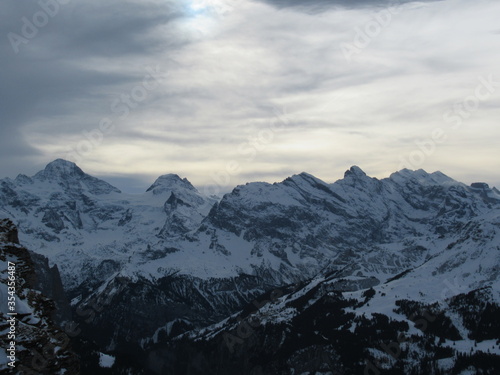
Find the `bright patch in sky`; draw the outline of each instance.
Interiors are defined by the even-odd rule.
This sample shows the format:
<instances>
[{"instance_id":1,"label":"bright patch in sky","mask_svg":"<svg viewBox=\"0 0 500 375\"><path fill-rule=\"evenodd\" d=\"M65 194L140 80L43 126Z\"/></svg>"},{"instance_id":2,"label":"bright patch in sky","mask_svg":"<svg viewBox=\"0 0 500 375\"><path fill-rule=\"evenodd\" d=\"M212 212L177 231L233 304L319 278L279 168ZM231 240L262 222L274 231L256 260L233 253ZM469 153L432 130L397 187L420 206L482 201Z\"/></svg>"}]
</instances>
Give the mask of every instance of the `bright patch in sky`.
<instances>
[{"instance_id":1,"label":"bright patch in sky","mask_svg":"<svg viewBox=\"0 0 500 375\"><path fill-rule=\"evenodd\" d=\"M219 10L220 6L216 2L207 0L190 0L189 3L189 18L188 22L189 28L195 31L201 35L206 35L214 29L216 20L219 15Z\"/></svg>"},{"instance_id":2,"label":"bright patch in sky","mask_svg":"<svg viewBox=\"0 0 500 375\"><path fill-rule=\"evenodd\" d=\"M194 11L197 12L207 9L208 5L206 0L194 0L190 1L189 7Z\"/></svg>"},{"instance_id":3,"label":"bright patch in sky","mask_svg":"<svg viewBox=\"0 0 500 375\"><path fill-rule=\"evenodd\" d=\"M193 12L194 14L198 14L203 13L215 16L219 16L224 15L228 12L234 8L230 3L225 0L189 0L189 7Z\"/></svg>"}]
</instances>

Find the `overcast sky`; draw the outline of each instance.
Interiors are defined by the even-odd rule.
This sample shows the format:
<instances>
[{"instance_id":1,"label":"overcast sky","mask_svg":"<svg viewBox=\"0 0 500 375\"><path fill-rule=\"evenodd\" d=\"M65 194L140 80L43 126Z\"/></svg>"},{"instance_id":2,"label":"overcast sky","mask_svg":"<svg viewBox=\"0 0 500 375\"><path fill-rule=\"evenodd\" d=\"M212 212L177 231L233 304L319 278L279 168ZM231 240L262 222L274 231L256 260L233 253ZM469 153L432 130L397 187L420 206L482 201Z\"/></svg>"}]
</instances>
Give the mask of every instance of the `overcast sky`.
<instances>
[{"instance_id":1,"label":"overcast sky","mask_svg":"<svg viewBox=\"0 0 500 375\"><path fill-rule=\"evenodd\" d=\"M369 176L385 177L401 168L439 170L465 183L485 181L500 188L500 30L498 1L445 0L424 2L368 0L105 0L4 0L0 2L0 129L1 177L14 177L19 173L31 175L58 157L76 162L85 172L108 180L125 191L143 191L161 174L177 173L199 187L214 185L234 186L249 181L280 181L290 175L306 171L330 183L341 177L351 165L359 165Z\"/></svg>"}]
</instances>

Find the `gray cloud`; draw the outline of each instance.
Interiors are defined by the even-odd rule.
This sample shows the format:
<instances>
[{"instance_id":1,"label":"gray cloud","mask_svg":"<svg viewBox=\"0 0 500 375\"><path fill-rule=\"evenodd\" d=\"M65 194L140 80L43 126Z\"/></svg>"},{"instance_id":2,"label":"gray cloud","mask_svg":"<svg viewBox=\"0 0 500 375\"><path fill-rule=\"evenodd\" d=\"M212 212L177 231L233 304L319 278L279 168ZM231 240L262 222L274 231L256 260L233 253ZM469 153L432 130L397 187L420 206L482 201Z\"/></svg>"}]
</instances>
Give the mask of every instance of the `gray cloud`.
<instances>
[{"instance_id":1,"label":"gray cloud","mask_svg":"<svg viewBox=\"0 0 500 375\"><path fill-rule=\"evenodd\" d=\"M110 92L121 92L123 85L130 85L142 79L144 68L133 60L160 50L176 49L182 42L175 38L168 40L156 34L156 30L183 16L184 10L174 2L154 3L149 2L109 1L104 5L98 1L75 2L50 8L57 11L44 27L37 27L38 33L32 38L24 38L28 35L23 32L23 26L27 24L26 19L32 23L35 15L41 12L45 14L38 1L25 1L5 0L0 5L0 47L3 51L0 73L0 102L2 107L0 113L0 148L14 160L37 156L41 153L28 144L23 134L26 125L34 122L45 121L61 128L63 132L74 132L94 124L85 122L95 115L94 111L108 101ZM2 163L2 174L12 174L23 162ZM14 45L20 51L16 54L9 38L14 33L28 42ZM129 69L106 69L105 64L115 65L128 60L133 67ZM81 120L69 122L62 120L66 117L74 119L79 116ZM54 138L62 132L54 129Z\"/></svg>"},{"instance_id":2,"label":"gray cloud","mask_svg":"<svg viewBox=\"0 0 500 375\"><path fill-rule=\"evenodd\" d=\"M224 171L228 162L239 162L242 171L231 179L229 186L253 179L279 180L304 170L330 182L336 179L352 164L358 164L370 174L383 178L398 168L399 158L415 150L415 141L428 138L433 129L443 127L450 139L420 166L430 170L440 169L458 178L480 178L470 172L480 164L487 174L498 166L495 158L461 158L461 148L496 150L485 138L496 139L498 110L494 100L485 101L457 132L443 121L443 114L474 91L479 77L498 72L497 36L490 31L497 28L495 3L486 1L475 7L465 0L454 2L427 1L424 6L406 5L348 62L340 49L343 43L353 43L389 1L331 1L227 0L197 1L123 0L69 2L15 55L7 37L9 32L21 33L22 17L32 17L40 8L37 1L4 0L0 4L0 46L3 50L0 93L0 176L34 172L55 157L65 157L68 149L88 141L82 133L95 130L103 118L111 118L115 130L104 136L101 143L77 161L85 171L102 177L109 175L119 188L142 192L160 174L175 172L200 186L213 182L212 174ZM126 117L113 110L112 104L141 84L151 66L159 66L165 78L157 88L148 91L146 99L133 105ZM259 134L286 118L285 130L273 133L271 142L259 141ZM490 135L469 146L462 143L476 128ZM297 12L281 11L285 6Z\"/></svg>"},{"instance_id":3,"label":"gray cloud","mask_svg":"<svg viewBox=\"0 0 500 375\"><path fill-rule=\"evenodd\" d=\"M367 7L387 7L393 5L415 2L415 0L397 0L399 1L391 0L257 0L271 5L279 9L288 8L294 8L298 10L310 13L316 13L323 12L336 7L352 8ZM423 0L426 1L444 1L442 0Z\"/></svg>"}]
</instances>

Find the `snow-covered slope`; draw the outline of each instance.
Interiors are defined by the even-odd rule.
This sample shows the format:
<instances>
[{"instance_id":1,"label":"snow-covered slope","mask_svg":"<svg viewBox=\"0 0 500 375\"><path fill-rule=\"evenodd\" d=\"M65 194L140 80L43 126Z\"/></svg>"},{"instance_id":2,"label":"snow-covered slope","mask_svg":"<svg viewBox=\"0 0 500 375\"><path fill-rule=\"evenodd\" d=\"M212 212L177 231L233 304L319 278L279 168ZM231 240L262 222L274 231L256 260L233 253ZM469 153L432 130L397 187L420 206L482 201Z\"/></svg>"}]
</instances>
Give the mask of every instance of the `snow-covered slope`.
<instances>
[{"instance_id":1,"label":"snow-covered slope","mask_svg":"<svg viewBox=\"0 0 500 375\"><path fill-rule=\"evenodd\" d=\"M324 265L317 275L298 285L277 288L271 294L260 296L241 311L211 326L182 335L170 341L153 339L149 349L150 364L165 373L185 374L202 369L214 369L213 374L352 374L495 374L500 367L500 327L496 317L500 312L500 207L497 192L481 182L468 187L440 173L403 170L381 180L370 178L357 167L353 167L337 182L329 185L304 173L273 185L259 183L237 188L212 211L204 224L258 242L264 242L262 257L279 256L268 250L280 245L284 252L280 254L286 261L296 245L298 258L312 265Z\"/></svg>"},{"instance_id":2,"label":"snow-covered slope","mask_svg":"<svg viewBox=\"0 0 500 375\"><path fill-rule=\"evenodd\" d=\"M391 275L417 264L434 255L434 241L438 241L443 233L453 233L471 220L494 210L499 205L495 191L487 188L469 188L438 172L431 174L421 171L400 171L383 180L372 179L357 167L347 170L344 179L328 184L306 173L293 176L280 183L250 183L236 188L213 207L215 200L203 196L186 180L174 175L161 175L143 195L124 194L105 182L89 176L74 164L57 159L32 178L20 175L14 180L5 179L0 182L0 212L14 220L20 229L22 242L46 256L60 267L65 285L70 291L89 278L105 280L99 268L106 263L104 273L119 272L124 276L155 279L175 272L206 279L213 277L233 277L243 274L279 273L271 276L282 282L293 282L299 277L311 277L324 267L338 267L358 256L362 258L355 267L361 273L367 276L386 274Z\"/></svg>"},{"instance_id":3,"label":"snow-covered slope","mask_svg":"<svg viewBox=\"0 0 500 375\"><path fill-rule=\"evenodd\" d=\"M73 163L58 159L31 178L21 175L14 180L6 179L0 180L0 215L14 219L21 233L21 243L48 257L54 263L59 265L66 288L72 290L88 279L105 281L111 271L116 272L126 268L133 256L134 267L127 268L132 275L137 271L148 278L147 270L136 269L135 265L144 263L153 258L164 257L175 250L159 246L151 250L164 237L174 238L196 228L210 209L215 200L202 196L187 180L175 175L160 176L143 195L123 194L116 188L103 181L86 174Z\"/></svg>"},{"instance_id":4,"label":"snow-covered slope","mask_svg":"<svg viewBox=\"0 0 500 375\"><path fill-rule=\"evenodd\" d=\"M401 170L384 179L371 178L355 165L346 172L344 178L331 185L304 172L277 183L250 183L238 186L219 201L203 196L187 180L175 175L163 175L142 195L125 194L105 182L89 176L74 164L58 159L33 177L19 176L14 180L0 180L0 215L11 218L19 228L21 243L45 256L58 265L65 288L80 311L100 300L114 301L89 323L84 324L85 331L104 348L117 350L123 342L132 341L147 347L161 343L181 328L198 327L222 319L265 291L288 284L335 276L335 290L352 293L372 287L385 294L381 304L394 305L395 301L403 298L430 303L439 297L440 290L437 286L442 280L459 281L466 291L485 287L498 289L500 193L482 182L468 187L439 172ZM404 271L404 278L387 282Z\"/></svg>"},{"instance_id":5,"label":"snow-covered slope","mask_svg":"<svg viewBox=\"0 0 500 375\"><path fill-rule=\"evenodd\" d=\"M160 369L160 374L186 374L203 369L215 369L204 373L221 375L237 373L244 375L284 374L413 374L418 375L465 374L497 374L500 367L500 325L498 318L500 311L500 214L491 212L469 223L443 248L436 242L435 254L424 262L378 284L357 275L345 276L343 270L335 272L325 271L304 283L275 289L269 294L258 297L243 310L211 326L192 331L159 345L151 345L149 351L150 365Z\"/></svg>"}]
</instances>

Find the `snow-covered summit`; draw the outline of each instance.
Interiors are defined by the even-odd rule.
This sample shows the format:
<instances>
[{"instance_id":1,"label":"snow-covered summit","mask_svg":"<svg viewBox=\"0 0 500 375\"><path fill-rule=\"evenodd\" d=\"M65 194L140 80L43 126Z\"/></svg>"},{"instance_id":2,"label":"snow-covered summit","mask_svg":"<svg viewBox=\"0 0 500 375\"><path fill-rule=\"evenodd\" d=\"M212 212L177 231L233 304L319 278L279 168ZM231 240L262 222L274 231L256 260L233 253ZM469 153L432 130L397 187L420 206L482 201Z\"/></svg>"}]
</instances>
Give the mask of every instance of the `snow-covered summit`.
<instances>
[{"instance_id":1,"label":"snow-covered summit","mask_svg":"<svg viewBox=\"0 0 500 375\"><path fill-rule=\"evenodd\" d=\"M21 240L26 245L49 257L52 262L61 264L62 275L67 285L78 284L94 273L91 265L82 272L75 272L84 264L100 264L102 255L120 269L121 257L115 252L142 250L150 243L166 236L178 236L196 229L215 202L213 198L206 198L196 190L189 181L173 174L167 174L159 177L147 192L140 194L126 194L104 181L87 174L74 163L58 158L32 177L20 175L14 180L8 178L0 180L0 216L12 219L21 229Z\"/></svg>"},{"instance_id":2,"label":"snow-covered summit","mask_svg":"<svg viewBox=\"0 0 500 375\"><path fill-rule=\"evenodd\" d=\"M460 185L461 183L451 178L443 173L439 171L429 173L422 169L416 170L410 170L405 168L401 170L390 175L389 179L396 183L400 185L408 183L417 183L423 185Z\"/></svg>"},{"instance_id":3,"label":"snow-covered summit","mask_svg":"<svg viewBox=\"0 0 500 375\"><path fill-rule=\"evenodd\" d=\"M186 189L195 191L197 189L185 178L181 179L177 174L166 174L158 177L157 180L145 191L149 192L151 191L154 195L158 195L165 192L169 192L174 191L178 189Z\"/></svg>"},{"instance_id":4,"label":"snow-covered summit","mask_svg":"<svg viewBox=\"0 0 500 375\"><path fill-rule=\"evenodd\" d=\"M352 166L351 168L344 173L344 178L348 177L349 176L362 177L366 176L366 174L360 167L356 166Z\"/></svg>"},{"instance_id":5,"label":"snow-covered summit","mask_svg":"<svg viewBox=\"0 0 500 375\"><path fill-rule=\"evenodd\" d=\"M113 193L121 193L121 191L115 187L104 181L84 173L75 163L61 159L57 159L50 163L41 171L37 173L31 178L21 175L16 178L15 182L21 185L30 184L34 182L45 182L48 189L53 189L53 185L57 185L63 187L65 191L85 191L92 194L97 195Z\"/></svg>"},{"instance_id":6,"label":"snow-covered summit","mask_svg":"<svg viewBox=\"0 0 500 375\"><path fill-rule=\"evenodd\" d=\"M75 163L62 159L57 159L46 165L45 169L37 173L33 178L43 180L64 177L73 177L82 178L85 174Z\"/></svg>"}]
</instances>

